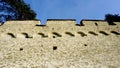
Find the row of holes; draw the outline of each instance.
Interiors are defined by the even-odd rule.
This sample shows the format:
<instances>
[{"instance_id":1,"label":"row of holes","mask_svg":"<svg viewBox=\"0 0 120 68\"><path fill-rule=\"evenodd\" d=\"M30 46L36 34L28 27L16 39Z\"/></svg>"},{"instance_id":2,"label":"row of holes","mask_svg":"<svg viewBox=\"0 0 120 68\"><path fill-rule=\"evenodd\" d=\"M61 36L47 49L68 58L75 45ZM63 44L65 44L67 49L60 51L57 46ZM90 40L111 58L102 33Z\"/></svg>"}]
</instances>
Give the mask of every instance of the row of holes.
<instances>
[{"instance_id":1,"label":"row of holes","mask_svg":"<svg viewBox=\"0 0 120 68\"><path fill-rule=\"evenodd\" d=\"M53 36L54 39L57 35L57 37L62 37L62 35L56 32L51 33L55 35L56 36ZM49 36L47 35L46 35L43 33L39 33L37 34L42 36L40 37L46 38ZM90 31L87 33L94 35L94 36L98 36L98 34L92 31ZM66 34L73 37L75 36L73 33L69 32L65 32L65 34ZM25 37L26 38L34 38L30 36L26 33L22 33ZM88 35L82 32L76 32L82 36L83 37ZM16 37L13 33L6 33L9 35L13 38L17 38ZM103 31L99 31L99 33L100 33L107 36L108 34L109 36L109 34ZM115 31L112 31L110 32L116 35L120 35L120 33L119 33Z\"/></svg>"},{"instance_id":2,"label":"row of holes","mask_svg":"<svg viewBox=\"0 0 120 68\"><path fill-rule=\"evenodd\" d=\"M57 50L59 48L57 46L53 46L53 50ZM20 51L23 51L23 48L20 48ZM85 44L84 44L85 47L89 45Z\"/></svg>"}]
</instances>

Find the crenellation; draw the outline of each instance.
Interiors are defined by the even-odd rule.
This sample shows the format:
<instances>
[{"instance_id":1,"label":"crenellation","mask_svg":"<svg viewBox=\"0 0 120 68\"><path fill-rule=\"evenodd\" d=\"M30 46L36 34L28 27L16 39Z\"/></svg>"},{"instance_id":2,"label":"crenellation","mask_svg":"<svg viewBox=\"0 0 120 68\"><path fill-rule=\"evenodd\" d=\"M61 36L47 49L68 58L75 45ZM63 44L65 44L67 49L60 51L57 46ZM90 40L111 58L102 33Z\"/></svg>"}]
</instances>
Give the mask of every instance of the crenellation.
<instances>
[{"instance_id":1,"label":"crenellation","mask_svg":"<svg viewBox=\"0 0 120 68\"><path fill-rule=\"evenodd\" d=\"M108 26L110 25L106 22L108 21L98 20L82 20L82 22L81 23L85 26L93 26L91 27L97 26L95 27L102 26Z\"/></svg>"},{"instance_id":2,"label":"crenellation","mask_svg":"<svg viewBox=\"0 0 120 68\"><path fill-rule=\"evenodd\" d=\"M68 20L62 19L48 19L46 25L41 25L40 21L7 21L4 25L0 26L0 68L4 67L9 68L14 68L18 67L22 68L23 67L27 67L32 68L30 67L43 68L59 68L57 67L64 68L72 68L70 67L79 68L84 68L84 67L88 68L92 68L96 67L97 68L101 67L104 68L108 68L112 67L119 68L120 66L120 50L120 26L119 22L115 22L116 25L109 25L106 21L100 20L82 20L83 25L85 26L80 25L76 25L76 20L72 19L66 19Z\"/></svg>"},{"instance_id":3,"label":"crenellation","mask_svg":"<svg viewBox=\"0 0 120 68\"><path fill-rule=\"evenodd\" d=\"M34 32L35 33L39 31L45 32L49 32L48 33L52 31L58 31L59 29L59 32L72 31L77 31L81 30L88 31L93 30L94 31L105 30L109 31L110 30L118 30L119 26L118 27L119 24L114 26L108 25L107 22L101 21L96 22L98 21L93 22L95 21L84 21L82 22L86 24L86 26L77 26L75 25L75 21L74 20L70 21L70 20L65 21L61 20L63 21L57 20L59 21L55 20L56 21L52 20L47 22L49 24L45 24L47 25L43 27L41 26L36 26L36 25L41 23L38 21L30 21L32 22L28 21L30 23L26 23L26 21L17 21L15 22L9 21L2 26L1 26L0 30L7 32L18 32L16 33L21 32ZM106 25L107 23L107 27ZM32 24L33 23L35 24Z\"/></svg>"},{"instance_id":4,"label":"crenellation","mask_svg":"<svg viewBox=\"0 0 120 68\"><path fill-rule=\"evenodd\" d=\"M63 20L56 19L52 19L54 20L47 20L47 22L46 26L55 27L59 26L64 27L66 27L75 26L76 22L75 20L67 20L61 19Z\"/></svg>"}]
</instances>

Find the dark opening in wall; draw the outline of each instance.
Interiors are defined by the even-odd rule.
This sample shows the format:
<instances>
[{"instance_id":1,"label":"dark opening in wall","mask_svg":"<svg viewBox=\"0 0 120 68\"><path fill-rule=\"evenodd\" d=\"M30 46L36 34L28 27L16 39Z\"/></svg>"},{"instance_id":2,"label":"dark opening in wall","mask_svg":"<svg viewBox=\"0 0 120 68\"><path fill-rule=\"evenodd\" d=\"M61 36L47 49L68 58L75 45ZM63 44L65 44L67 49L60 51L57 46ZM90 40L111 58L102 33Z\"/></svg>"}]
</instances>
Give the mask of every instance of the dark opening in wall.
<instances>
[{"instance_id":1,"label":"dark opening in wall","mask_svg":"<svg viewBox=\"0 0 120 68\"><path fill-rule=\"evenodd\" d=\"M42 36L42 38L47 38L48 36L43 33L39 33L37 34Z\"/></svg>"},{"instance_id":2,"label":"dark opening in wall","mask_svg":"<svg viewBox=\"0 0 120 68\"><path fill-rule=\"evenodd\" d=\"M87 32L93 35L97 36L99 35L92 31Z\"/></svg>"},{"instance_id":3,"label":"dark opening in wall","mask_svg":"<svg viewBox=\"0 0 120 68\"><path fill-rule=\"evenodd\" d=\"M83 37L88 35L82 32L78 32L78 34L79 34Z\"/></svg>"},{"instance_id":4,"label":"dark opening in wall","mask_svg":"<svg viewBox=\"0 0 120 68\"><path fill-rule=\"evenodd\" d=\"M56 38L56 36L53 36L53 38Z\"/></svg>"},{"instance_id":5,"label":"dark opening in wall","mask_svg":"<svg viewBox=\"0 0 120 68\"><path fill-rule=\"evenodd\" d=\"M14 34L12 33L6 33L13 38L16 38Z\"/></svg>"},{"instance_id":6,"label":"dark opening in wall","mask_svg":"<svg viewBox=\"0 0 120 68\"><path fill-rule=\"evenodd\" d=\"M108 34L109 36L109 34L103 31L99 31L99 33L100 33L107 36Z\"/></svg>"},{"instance_id":7,"label":"dark opening in wall","mask_svg":"<svg viewBox=\"0 0 120 68\"><path fill-rule=\"evenodd\" d=\"M89 46L86 44L84 44L84 46Z\"/></svg>"},{"instance_id":8,"label":"dark opening in wall","mask_svg":"<svg viewBox=\"0 0 120 68\"><path fill-rule=\"evenodd\" d=\"M66 32L64 33L73 37L76 36L70 32Z\"/></svg>"},{"instance_id":9,"label":"dark opening in wall","mask_svg":"<svg viewBox=\"0 0 120 68\"><path fill-rule=\"evenodd\" d=\"M80 24L76 24L76 26L80 26Z\"/></svg>"},{"instance_id":10,"label":"dark opening in wall","mask_svg":"<svg viewBox=\"0 0 120 68\"><path fill-rule=\"evenodd\" d=\"M53 50L57 50L57 46L53 46Z\"/></svg>"},{"instance_id":11,"label":"dark opening in wall","mask_svg":"<svg viewBox=\"0 0 120 68\"><path fill-rule=\"evenodd\" d=\"M23 51L23 48L20 48L20 51Z\"/></svg>"},{"instance_id":12,"label":"dark opening in wall","mask_svg":"<svg viewBox=\"0 0 120 68\"><path fill-rule=\"evenodd\" d=\"M119 33L115 31L112 31L110 32L116 35L120 35L120 33Z\"/></svg>"},{"instance_id":13,"label":"dark opening in wall","mask_svg":"<svg viewBox=\"0 0 120 68\"><path fill-rule=\"evenodd\" d=\"M95 25L98 26L98 25L95 21Z\"/></svg>"},{"instance_id":14,"label":"dark opening in wall","mask_svg":"<svg viewBox=\"0 0 120 68\"><path fill-rule=\"evenodd\" d=\"M80 23L80 26L85 26L83 23L83 19Z\"/></svg>"},{"instance_id":15,"label":"dark opening in wall","mask_svg":"<svg viewBox=\"0 0 120 68\"><path fill-rule=\"evenodd\" d=\"M52 33L58 37L62 37L62 35L58 34L60 33L54 32Z\"/></svg>"},{"instance_id":16,"label":"dark opening in wall","mask_svg":"<svg viewBox=\"0 0 120 68\"><path fill-rule=\"evenodd\" d=\"M45 27L47 25L41 25L37 24L36 26Z\"/></svg>"},{"instance_id":17,"label":"dark opening in wall","mask_svg":"<svg viewBox=\"0 0 120 68\"><path fill-rule=\"evenodd\" d=\"M34 37L30 37L27 33L22 33L25 37L26 38L32 38Z\"/></svg>"}]
</instances>

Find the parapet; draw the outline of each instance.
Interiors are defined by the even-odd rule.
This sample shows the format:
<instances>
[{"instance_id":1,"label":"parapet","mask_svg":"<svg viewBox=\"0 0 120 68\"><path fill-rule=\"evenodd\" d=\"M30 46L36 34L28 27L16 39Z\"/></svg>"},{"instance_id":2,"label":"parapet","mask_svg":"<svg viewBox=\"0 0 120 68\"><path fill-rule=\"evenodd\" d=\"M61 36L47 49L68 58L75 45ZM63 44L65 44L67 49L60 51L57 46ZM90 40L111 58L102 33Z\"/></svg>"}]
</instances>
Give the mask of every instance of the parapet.
<instances>
[{"instance_id":1,"label":"parapet","mask_svg":"<svg viewBox=\"0 0 120 68\"><path fill-rule=\"evenodd\" d=\"M75 26L76 22L76 20L74 19L47 19L47 26L64 26L62 27L67 26Z\"/></svg>"},{"instance_id":2,"label":"parapet","mask_svg":"<svg viewBox=\"0 0 120 68\"><path fill-rule=\"evenodd\" d=\"M41 22L37 20L23 20L19 21L21 20L18 20L14 21L8 21L3 25L32 25L41 24Z\"/></svg>"},{"instance_id":3,"label":"parapet","mask_svg":"<svg viewBox=\"0 0 120 68\"><path fill-rule=\"evenodd\" d=\"M50 27L55 26L60 26L64 27L69 26L76 26L76 20L74 19L47 19L46 25L43 26L52 26ZM23 20L19 21L21 20L17 20L15 21L8 21L3 25L21 25L19 26L25 25L25 26L29 25L30 26L41 25L41 21L37 20ZM81 20L81 22L77 25L84 26L110 26L107 21L101 20L94 20L85 19ZM118 22L113 22L117 25L120 25L120 23Z\"/></svg>"},{"instance_id":4,"label":"parapet","mask_svg":"<svg viewBox=\"0 0 120 68\"><path fill-rule=\"evenodd\" d=\"M109 26L108 22L103 20L85 20L85 19L81 21L81 25L88 26Z\"/></svg>"},{"instance_id":5,"label":"parapet","mask_svg":"<svg viewBox=\"0 0 120 68\"><path fill-rule=\"evenodd\" d=\"M0 26L0 33L3 34L11 35L12 34L16 35L16 37L22 35L24 35L28 37L31 36L29 37L33 36L40 35L43 37L46 37L55 35L61 37L63 36L61 35L65 35L68 36L66 35L75 36L77 34L81 34L79 35L84 36L82 35L87 36L87 34L97 35L96 36L99 34L107 35L111 33L118 35L120 34L119 26L120 24L118 24L120 22L115 22L116 24L115 26L110 26L106 21L100 20L82 20L81 23L85 26L79 25L80 26L76 25L76 20L74 19L49 19L48 18L47 23L44 27L39 25L41 25L41 22L39 21L27 20L29 21L7 21L4 25Z\"/></svg>"}]
</instances>

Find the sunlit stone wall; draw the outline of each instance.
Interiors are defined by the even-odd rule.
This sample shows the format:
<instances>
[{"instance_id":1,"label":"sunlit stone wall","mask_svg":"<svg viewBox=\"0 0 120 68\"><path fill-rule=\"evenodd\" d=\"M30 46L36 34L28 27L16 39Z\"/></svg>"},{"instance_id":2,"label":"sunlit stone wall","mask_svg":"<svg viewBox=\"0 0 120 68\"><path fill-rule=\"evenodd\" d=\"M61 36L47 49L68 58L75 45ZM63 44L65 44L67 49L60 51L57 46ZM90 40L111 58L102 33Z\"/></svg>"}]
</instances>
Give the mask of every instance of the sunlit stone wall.
<instances>
[{"instance_id":1,"label":"sunlit stone wall","mask_svg":"<svg viewBox=\"0 0 120 68\"><path fill-rule=\"evenodd\" d=\"M72 19L62 20L64 19L48 19L46 25L41 25L40 21L7 21L4 25L0 26L0 68L5 68L3 67L10 68L14 68L12 67L19 68L118 68L120 67L119 62L120 64L120 23L118 22L113 22L117 25L109 25L106 21L94 20L82 20L81 23L83 24L76 25L76 20Z\"/></svg>"}]
</instances>

